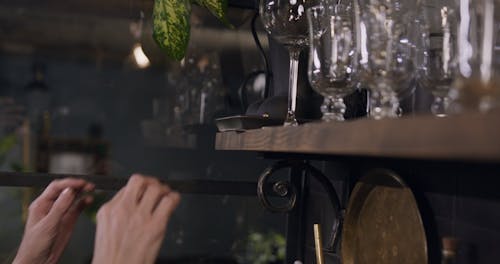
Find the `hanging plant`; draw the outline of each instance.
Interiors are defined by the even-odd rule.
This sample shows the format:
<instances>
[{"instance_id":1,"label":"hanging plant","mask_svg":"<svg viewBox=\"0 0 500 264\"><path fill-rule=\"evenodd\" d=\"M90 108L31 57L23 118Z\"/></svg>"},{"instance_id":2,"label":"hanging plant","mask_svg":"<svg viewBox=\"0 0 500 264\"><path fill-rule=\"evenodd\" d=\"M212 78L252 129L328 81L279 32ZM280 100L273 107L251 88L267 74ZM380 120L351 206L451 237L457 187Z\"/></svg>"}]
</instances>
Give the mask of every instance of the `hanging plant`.
<instances>
[{"instance_id":1,"label":"hanging plant","mask_svg":"<svg viewBox=\"0 0 500 264\"><path fill-rule=\"evenodd\" d=\"M206 8L216 17L222 22L227 25L231 25L227 22L226 13L228 4L227 0L155 0L153 11L153 38L162 50L164 50L169 57L176 60L181 60L185 56L189 41L190 33L190 25L191 5L196 4Z\"/></svg>"}]
</instances>

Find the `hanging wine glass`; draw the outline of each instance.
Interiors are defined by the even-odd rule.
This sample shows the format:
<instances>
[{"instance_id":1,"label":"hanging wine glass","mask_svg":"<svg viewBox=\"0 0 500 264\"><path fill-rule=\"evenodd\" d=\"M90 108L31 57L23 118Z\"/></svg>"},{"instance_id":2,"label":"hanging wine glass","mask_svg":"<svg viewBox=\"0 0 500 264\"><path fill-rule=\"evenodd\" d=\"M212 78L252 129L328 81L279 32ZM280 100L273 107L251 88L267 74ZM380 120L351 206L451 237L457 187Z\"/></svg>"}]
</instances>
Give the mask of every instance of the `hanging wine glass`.
<instances>
[{"instance_id":1,"label":"hanging wine glass","mask_svg":"<svg viewBox=\"0 0 500 264\"><path fill-rule=\"evenodd\" d=\"M419 79L422 86L430 90L434 97L434 101L431 106L431 111L434 115L442 117L450 114L450 110L451 98L449 97L450 91L453 87L457 69L456 58L456 25L455 6L452 1L443 1L437 6L433 0L427 0L427 3L423 7L422 13L427 24L426 28L428 39L426 48L421 50L425 53L425 61L419 69Z\"/></svg>"},{"instance_id":2,"label":"hanging wine glass","mask_svg":"<svg viewBox=\"0 0 500 264\"><path fill-rule=\"evenodd\" d=\"M309 26L310 42L310 50L308 68L308 75L310 83L314 90L321 94L325 98L321 109L323 114L322 121L343 121L346 107L342 98L356 90L355 89L354 75L356 66L355 49L355 36L353 28L353 12L352 7L348 4L340 3L334 6L320 5L312 7L307 10L307 14Z\"/></svg>"},{"instance_id":3,"label":"hanging wine glass","mask_svg":"<svg viewBox=\"0 0 500 264\"><path fill-rule=\"evenodd\" d=\"M287 113L284 124L286 126L294 126L298 125L295 114L296 107L297 89L298 62L300 53L303 48L307 46L308 42L308 33L307 22L305 14L305 9L313 5L313 1L299 0L261 0L259 8L260 16L266 30L272 37L287 48L290 56L289 84L288 103Z\"/></svg>"},{"instance_id":4,"label":"hanging wine glass","mask_svg":"<svg viewBox=\"0 0 500 264\"><path fill-rule=\"evenodd\" d=\"M412 57L413 51L408 32L415 15L414 11L416 3L410 1L388 0L359 0L359 37L360 67L361 80L370 88L370 116L375 119L399 117L401 112L398 95L403 94L411 88L412 81L415 76L415 67Z\"/></svg>"}]
</instances>

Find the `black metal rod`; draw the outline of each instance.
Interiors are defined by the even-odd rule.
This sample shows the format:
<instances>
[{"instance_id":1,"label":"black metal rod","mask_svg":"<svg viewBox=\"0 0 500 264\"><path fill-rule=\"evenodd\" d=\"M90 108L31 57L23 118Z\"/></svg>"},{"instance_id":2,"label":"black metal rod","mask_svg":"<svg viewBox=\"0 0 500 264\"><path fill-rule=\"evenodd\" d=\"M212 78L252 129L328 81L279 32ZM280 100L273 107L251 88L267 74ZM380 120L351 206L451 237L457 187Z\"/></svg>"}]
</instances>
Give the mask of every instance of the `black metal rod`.
<instances>
[{"instance_id":1,"label":"black metal rod","mask_svg":"<svg viewBox=\"0 0 500 264\"><path fill-rule=\"evenodd\" d=\"M127 184L128 178L107 176L89 175L56 174L46 173L32 173L6 172L0 171L0 186L31 187L46 187L52 181L56 179L71 177L84 179L95 184L97 189L102 190L118 190ZM194 194L219 195L250 196L256 196L257 183L253 182L202 180L165 180L161 179L160 181L168 185L172 188L181 193Z\"/></svg>"}]
</instances>

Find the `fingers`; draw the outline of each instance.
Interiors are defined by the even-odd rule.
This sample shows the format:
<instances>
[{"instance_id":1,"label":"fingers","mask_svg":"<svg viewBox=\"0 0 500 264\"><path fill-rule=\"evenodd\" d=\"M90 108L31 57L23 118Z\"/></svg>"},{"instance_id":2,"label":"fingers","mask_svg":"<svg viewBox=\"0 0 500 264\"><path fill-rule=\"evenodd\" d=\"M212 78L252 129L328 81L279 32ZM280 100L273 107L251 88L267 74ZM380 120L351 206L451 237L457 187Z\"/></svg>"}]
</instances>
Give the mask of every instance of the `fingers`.
<instances>
[{"instance_id":1,"label":"fingers","mask_svg":"<svg viewBox=\"0 0 500 264\"><path fill-rule=\"evenodd\" d=\"M124 193L123 197L132 205L133 205L137 204L146 186L146 182L144 177L143 176L138 174L135 174L130 177L128 182L127 184L124 188Z\"/></svg>"},{"instance_id":2,"label":"fingers","mask_svg":"<svg viewBox=\"0 0 500 264\"><path fill-rule=\"evenodd\" d=\"M156 209L153 213L156 216L163 222L166 222L170 218L172 214L175 210L180 202L181 199L179 193L174 191L175 192L171 192L167 195L163 196L158 205Z\"/></svg>"},{"instance_id":3,"label":"fingers","mask_svg":"<svg viewBox=\"0 0 500 264\"><path fill-rule=\"evenodd\" d=\"M130 178L125 188L123 196L129 203L133 205L137 205L141 200L148 185L152 185L159 184L158 180L152 177L149 177L138 174L133 174Z\"/></svg>"},{"instance_id":4,"label":"fingers","mask_svg":"<svg viewBox=\"0 0 500 264\"><path fill-rule=\"evenodd\" d=\"M160 210L160 205L163 201L163 207L161 210L165 212L165 214L169 216L173 211L179 202L180 198L179 194L175 192L171 196L171 190L169 186L160 183L156 178L144 176L139 174L135 174L130 177L126 187L121 190L115 197L114 199L120 199L117 197L122 197L127 204L137 204L142 213L149 214L153 214L155 210ZM166 196L169 199L165 199Z\"/></svg>"},{"instance_id":5,"label":"fingers","mask_svg":"<svg viewBox=\"0 0 500 264\"><path fill-rule=\"evenodd\" d=\"M81 179L68 178L66 179L56 180L49 184L49 185L40 196L33 201L30 206L30 215L28 221L36 220L46 216L49 212L53 206L54 201L58 198L65 189L68 188L72 189L73 193L75 194L83 190L93 190L94 186L92 183L89 183Z\"/></svg>"},{"instance_id":6,"label":"fingers","mask_svg":"<svg viewBox=\"0 0 500 264\"><path fill-rule=\"evenodd\" d=\"M95 184L88 182L87 182L85 186L82 189L83 192L88 192L86 193L94 191L95 187Z\"/></svg>"},{"instance_id":7,"label":"fingers","mask_svg":"<svg viewBox=\"0 0 500 264\"><path fill-rule=\"evenodd\" d=\"M129 208L134 205L137 206L141 213L150 215L155 213L156 211L160 211L159 216L164 218L168 218L176 208L180 200L180 195L176 192L172 192L169 186L160 183L156 178L144 176L139 174L133 174L130 178L126 186L117 193L110 202L112 204L120 203L124 202Z\"/></svg>"},{"instance_id":8,"label":"fingers","mask_svg":"<svg viewBox=\"0 0 500 264\"><path fill-rule=\"evenodd\" d=\"M125 192L126 187L124 187L120 189L113 197L108 203L115 203L123 199Z\"/></svg>"},{"instance_id":9,"label":"fingers","mask_svg":"<svg viewBox=\"0 0 500 264\"><path fill-rule=\"evenodd\" d=\"M140 210L147 214L152 214L162 197L166 195L170 192L170 189L165 185L163 185L159 183L154 183L156 184L149 184L144 194L139 206Z\"/></svg>"},{"instance_id":10,"label":"fingers","mask_svg":"<svg viewBox=\"0 0 500 264\"><path fill-rule=\"evenodd\" d=\"M84 209L94 201L94 197L86 191L87 192L77 194L72 206L68 212L68 214L72 214L75 213L78 215Z\"/></svg>"},{"instance_id":11,"label":"fingers","mask_svg":"<svg viewBox=\"0 0 500 264\"><path fill-rule=\"evenodd\" d=\"M56 180L49 184L49 185L40 196L38 199L54 201L58 198L62 191L68 188L75 190L90 189L94 189L93 184L89 183L82 179L68 178Z\"/></svg>"},{"instance_id":12,"label":"fingers","mask_svg":"<svg viewBox=\"0 0 500 264\"><path fill-rule=\"evenodd\" d=\"M62 192L56 200L47 215L47 221L54 224L58 223L73 204L73 202L75 198L75 192L72 188L68 187L62 191Z\"/></svg>"},{"instance_id":13,"label":"fingers","mask_svg":"<svg viewBox=\"0 0 500 264\"><path fill-rule=\"evenodd\" d=\"M71 229L84 209L91 204L94 200L95 199L91 196L85 195L78 197L78 195L77 195L72 203L69 208L64 215L62 219L63 223L69 227Z\"/></svg>"}]
</instances>

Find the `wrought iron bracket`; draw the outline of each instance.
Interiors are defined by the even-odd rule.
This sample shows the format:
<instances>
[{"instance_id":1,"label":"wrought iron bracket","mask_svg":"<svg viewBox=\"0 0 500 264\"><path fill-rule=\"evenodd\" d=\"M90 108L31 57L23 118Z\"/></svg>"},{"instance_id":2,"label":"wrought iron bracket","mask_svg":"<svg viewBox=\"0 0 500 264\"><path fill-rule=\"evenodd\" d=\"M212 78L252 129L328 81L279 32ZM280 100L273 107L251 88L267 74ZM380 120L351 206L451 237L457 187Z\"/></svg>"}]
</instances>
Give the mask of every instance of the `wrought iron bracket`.
<instances>
[{"instance_id":1,"label":"wrought iron bracket","mask_svg":"<svg viewBox=\"0 0 500 264\"><path fill-rule=\"evenodd\" d=\"M336 217L332 226L331 234L324 250L333 253L338 240L344 211L341 207L337 193L331 181L319 170L306 161L288 160L282 160L277 162L265 169L258 179L257 190L257 195L262 205L271 212L280 213L287 213L294 209L297 201L297 190L290 182L282 180L274 182L271 188L264 188L269 185L268 182L274 173L285 168L294 168L304 172L317 180L322 186L328 195L331 205ZM277 206L272 204L269 199L269 196L287 198L288 200L285 205ZM268 193L269 189L272 189L272 193Z\"/></svg>"}]
</instances>

